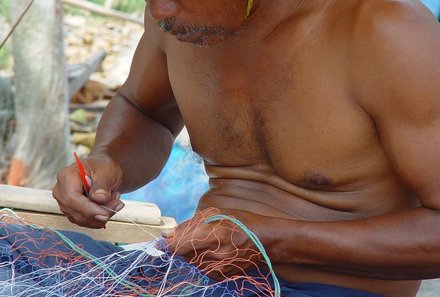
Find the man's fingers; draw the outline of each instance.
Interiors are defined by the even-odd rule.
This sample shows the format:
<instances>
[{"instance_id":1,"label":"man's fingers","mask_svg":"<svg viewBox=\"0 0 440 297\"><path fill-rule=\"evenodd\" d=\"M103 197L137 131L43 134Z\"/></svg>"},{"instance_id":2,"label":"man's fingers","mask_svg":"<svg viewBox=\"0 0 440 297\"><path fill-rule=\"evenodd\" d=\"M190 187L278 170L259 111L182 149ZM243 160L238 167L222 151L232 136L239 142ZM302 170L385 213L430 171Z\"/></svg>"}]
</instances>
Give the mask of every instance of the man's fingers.
<instances>
[{"instance_id":1,"label":"man's fingers","mask_svg":"<svg viewBox=\"0 0 440 297\"><path fill-rule=\"evenodd\" d=\"M52 191L52 195L54 199L59 200L56 198L61 196L61 193L58 182L53 188Z\"/></svg>"},{"instance_id":2,"label":"man's fingers","mask_svg":"<svg viewBox=\"0 0 440 297\"><path fill-rule=\"evenodd\" d=\"M119 194L117 191L122 181L122 176L116 168L112 162L108 164L103 164L99 175L96 173L91 175L92 182L90 192L90 198L95 202L99 204L103 205L107 204L110 200L115 199L119 199Z\"/></svg>"},{"instance_id":3,"label":"man's fingers","mask_svg":"<svg viewBox=\"0 0 440 297\"><path fill-rule=\"evenodd\" d=\"M111 216L112 216L123 209L125 206L125 204L120 200L120 196L119 193L115 193L110 201L103 206L106 206L104 207L113 211L111 211Z\"/></svg>"},{"instance_id":4,"label":"man's fingers","mask_svg":"<svg viewBox=\"0 0 440 297\"><path fill-rule=\"evenodd\" d=\"M91 215L95 216L96 215L101 215L105 216L106 215L108 216L109 212L103 208L98 204L94 202L87 197L79 193L72 193L68 202L69 207L75 211L76 212L84 214L86 216Z\"/></svg>"},{"instance_id":5,"label":"man's fingers","mask_svg":"<svg viewBox=\"0 0 440 297\"><path fill-rule=\"evenodd\" d=\"M58 201L59 206L61 211L68 217L69 221L76 224L80 226L99 229L104 228L106 223L115 212L105 209L101 206L95 203L85 196L80 193L76 192L64 197L64 201ZM55 186L54 196L56 196L58 191Z\"/></svg>"},{"instance_id":6,"label":"man's fingers","mask_svg":"<svg viewBox=\"0 0 440 297\"><path fill-rule=\"evenodd\" d=\"M108 220L108 216L106 220L98 220L95 218L91 217L87 217L81 214L76 212L67 206L62 204L59 204L60 209L66 216L69 221L80 226L97 229L105 228L105 224Z\"/></svg>"},{"instance_id":7,"label":"man's fingers","mask_svg":"<svg viewBox=\"0 0 440 297\"><path fill-rule=\"evenodd\" d=\"M117 191L111 189L113 188L96 187L92 187L89 197L95 203L109 207L108 204L109 203L113 200L118 201L120 201L120 193Z\"/></svg>"},{"instance_id":8,"label":"man's fingers","mask_svg":"<svg viewBox=\"0 0 440 297\"><path fill-rule=\"evenodd\" d=\"M175 228L171 228L173 229L169 229L163 230L162 229L161 234L163 238L170 239L174 237L175 235Z\"/></svg>"},{"instance_id":9,"label":"man's fingers","mask_svg":"<svg viewBox=\"0 0 440 297\"><path fill-rule=\"evenodd\" d=\"M83 163L86 173L91 179L89 195L85 196L84 185L77 165L74 164L60 171L57 176L57 183L53 189L53 196L57 201L63 213L68 217L70 221L81 226L92 228L102 228L115 212L119 211L124 207L119 198L119 193L115 191L119 186L122 180L122 171L116 164L110 160L97 158L86 158Z\"/></svg>"},{"instance_id":10,"label":"man's fingers","mask_svg":"<svg viewBox=\"0 0 440 297\"><path fill-rule=\"evenodd\" d=\"M111 198L111 190L110 190L106 188L97 186L98 187L92 187L92 189L90 193L90 198L95 202L103 205L107 203Z\"/></svg>"},{"instance_id":11,"label":"man's fingers","mask_svg":"<svg viewBox=\"0 0 440 297\"><path fill-rule=\"evenodd\" d=\"M58 203L59 209L60 207L61 212L67 215L74 212L72 211L74 210L72 210L63 204L62 203Z\"/></svg>"}]
</instances>

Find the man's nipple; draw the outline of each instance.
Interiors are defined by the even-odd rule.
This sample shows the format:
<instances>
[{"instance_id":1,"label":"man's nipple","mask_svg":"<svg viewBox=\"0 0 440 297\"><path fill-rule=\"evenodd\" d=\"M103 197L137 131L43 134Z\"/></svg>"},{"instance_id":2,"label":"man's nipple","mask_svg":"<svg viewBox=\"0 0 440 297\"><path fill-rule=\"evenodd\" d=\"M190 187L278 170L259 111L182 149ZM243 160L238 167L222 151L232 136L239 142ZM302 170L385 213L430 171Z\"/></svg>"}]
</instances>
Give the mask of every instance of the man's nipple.
<instances>
[{"instance_id":1,"label":"man's nipple","mask_svg":"<svg viewBox=\"0 0 440 297\"><path fill-rule=\"evenodd\" d=\"M317 171L309 171L304 174L303 182L305 186L308 186L313 188L317 188L330 186L334 183L333 182L330 178L321 172Z\"/></svg>"}]
</instances>

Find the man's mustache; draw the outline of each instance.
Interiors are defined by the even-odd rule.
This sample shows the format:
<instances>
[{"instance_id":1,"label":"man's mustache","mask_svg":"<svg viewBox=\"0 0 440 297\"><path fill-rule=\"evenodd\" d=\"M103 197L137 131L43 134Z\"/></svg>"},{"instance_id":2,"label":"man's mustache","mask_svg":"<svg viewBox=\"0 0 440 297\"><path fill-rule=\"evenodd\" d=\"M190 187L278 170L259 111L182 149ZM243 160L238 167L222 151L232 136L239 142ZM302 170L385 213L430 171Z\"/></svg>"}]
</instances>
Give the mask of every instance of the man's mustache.
<instances>
[{"instance_id":1,"label":"man's mustache","mask_svg":"<svg viewBox=\"0 0 440 297\"><path fill-rule=\"evenodd\" d=\"M160 20L158 23L159 28L164 31L168 33L170 33L173 29L174 28L176 23L176 19L174 18L167 18Z\"/></svg>"}]
</instances>

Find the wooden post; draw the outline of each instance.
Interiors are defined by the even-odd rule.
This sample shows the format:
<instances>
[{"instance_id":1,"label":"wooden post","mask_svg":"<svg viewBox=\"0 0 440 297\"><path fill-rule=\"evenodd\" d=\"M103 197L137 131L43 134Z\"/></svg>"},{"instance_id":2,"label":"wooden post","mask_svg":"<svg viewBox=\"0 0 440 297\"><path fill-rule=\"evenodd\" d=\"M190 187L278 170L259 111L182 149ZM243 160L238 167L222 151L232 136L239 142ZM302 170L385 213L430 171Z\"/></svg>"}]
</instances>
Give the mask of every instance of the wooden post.
<instances>
[{"instance_id":1,"label":"wooden post","mask_svg":"<svg viewBox=\"0 0 440 297\"><path fill-rule=\"evenodd\" d=\"M63 3L84 9L94 13L100 14L106 16L120 19L131 22L136 23L140 25L143 25L143 20L141 19L122 12L106 8L100 5L94 4L94 3L82 0L62 0Z\"/></svg>"},{"instance_id":2,"label":"wooden post","mask_svg":"<svg viewBox=\"0 0 440 297\"><path fill-rule=\"evenodd\" d=\"M71 98L86 84L90 77L92 73L96 71L99 68L106 56L106 51L102 49L89 57L83 62L79 64L68 65L69 79L69 98Z\"/></svg>"},{"instance_id":3,"label":"wooden post","mask_svg":"<svg viewBox=\"0 0 440 297\"><path fill-rule=\"evenodd\" d=\"M64 53L62 22L62 8L60 0L35 0L33 4L13 35L13 49L16 95L15 103L17 124L16 131L17 147L12 162L8 178L8 183L14 185L25 185L40 188L51 188L55 181L57 171L70 161L68 114L68 93L67 74ZM10 1L11 8L10 12L12 20L16 19L27 5L29 1Z\"/></svg>"}]
</instances>

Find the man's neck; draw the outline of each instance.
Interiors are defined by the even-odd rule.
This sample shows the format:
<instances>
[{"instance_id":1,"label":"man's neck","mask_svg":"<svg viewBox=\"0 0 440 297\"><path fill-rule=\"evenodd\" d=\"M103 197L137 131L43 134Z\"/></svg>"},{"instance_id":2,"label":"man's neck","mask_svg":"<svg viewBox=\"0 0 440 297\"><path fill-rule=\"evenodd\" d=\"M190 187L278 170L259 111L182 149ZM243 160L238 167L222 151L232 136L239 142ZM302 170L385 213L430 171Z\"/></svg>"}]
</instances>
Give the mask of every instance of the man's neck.
<instances>
[{"instance_id":1,"label":"man's neck","mask_svg":"<svg viewBox=\"0 0 440 297\"><path fill-rule=\"evenodd\" d=\"M264 36L270 34L270 32L282 22L291 17L300 16L308 13L318 8L323 5L321 0L276 0L278 1L270 0L253 0L249 15L243 25L245 31L251 31L259 36ZM330 0L326 0L324 1L331 2Z\"/></svg>"},{"instance_id":2,"label":"man's neck","mask_svg":"<svg viewBox=\"0 0 440 297\"><path fill-rule=\"evenodd\" d=\"M322 1L312 0L281 0L277 1L269 0L252 0L252 5L251 14L259 9L267 10L275 10L272 8L276 8L279 10L285 11L287 10L293 13L300 13L318 5Z\"/></svg>"}]
</instances>

